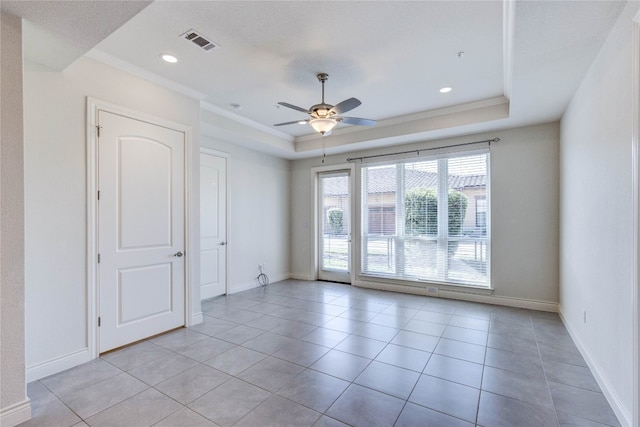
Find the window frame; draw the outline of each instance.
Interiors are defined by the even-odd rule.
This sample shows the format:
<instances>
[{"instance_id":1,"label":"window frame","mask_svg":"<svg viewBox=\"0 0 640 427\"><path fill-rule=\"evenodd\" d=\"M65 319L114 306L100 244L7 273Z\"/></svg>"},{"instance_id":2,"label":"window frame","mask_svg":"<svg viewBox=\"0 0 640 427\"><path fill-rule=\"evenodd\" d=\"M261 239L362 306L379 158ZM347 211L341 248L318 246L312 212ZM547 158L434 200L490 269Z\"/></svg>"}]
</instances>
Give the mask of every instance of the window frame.
<instances>
[{"instance_id":1,"label":"window frame","mask_svg":"<svg viewBox=\"0 0 640 427\"><path fill-rule=\"evenodd\" d=\"M383 280L387 283L422 287L427 283L465 287L487 290L492 290L490 261L491 231L490 150L485 148L471 150L455 151L369 163L360 165L358 176L360 183L357 188L359 225L360 231L357 271L360 280ZM468 207L474 202L473 225L477 228L476 198L480 197L486 199L486 226L482 232L457 236L449 236L448 223L448 206L449 182L448 165L449 159L467 157L486 154L486 174L484 195L468 196ZM438 236L421 235L417 236L405 235L405 226L404 197L406 189L404 185L404 173L398 173L406 164L426 162L435 160L438 164L437 192L438 204ZM396 198L396 233L392 235L381 234L379 235L369 234L370 206L367 201L367 170L373 167L394 166L398 167L395 178L396 184L395 192ZM480 250L480 261L486 262L486 281L467 281L451 278L449 271L449 243L463 241L473 243L475 251ZM439 246L438 255L438 265L439 273L436 278L407 275L404 269L404 243L410 239L428 241L436 241ZM372 271L368 267L368 244L375 239L387 239L389 257L393 256L394 268L390 267L388 272ZM442 267L446 273L442 274Z\"/></svg>"}]
</instances>

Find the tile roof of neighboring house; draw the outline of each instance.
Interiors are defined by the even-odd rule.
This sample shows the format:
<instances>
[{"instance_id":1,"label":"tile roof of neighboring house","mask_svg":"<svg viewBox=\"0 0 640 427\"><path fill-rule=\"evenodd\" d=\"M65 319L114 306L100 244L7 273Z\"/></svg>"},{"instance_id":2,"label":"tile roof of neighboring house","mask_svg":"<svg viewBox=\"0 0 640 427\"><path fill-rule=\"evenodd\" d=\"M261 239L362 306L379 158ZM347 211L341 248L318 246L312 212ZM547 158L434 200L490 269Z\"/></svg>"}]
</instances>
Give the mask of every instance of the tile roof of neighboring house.
<instances>
[{"instance_id":1,"label":"tile roof of neighboring house","mask_svg":"<svg viewBox=\"0 0 640 427\"><path fill-rule=\"evenodd\" d=\"M391 193L396 191L396 167L389 167L387 168L381 168L369 169L369 173L367 186L369 193ZM414 169L405 169L404 177L405 181L405 188L413 188L430 187L434 188L438 186L438 174ZM449 187L459 190L464 188L473 187L482 187L486 185L487 181L486 175L449 175Z\"/></svg>"},{"instance_id":2,"label":"tile roof of neighboring house","mask_svg":"<svg viewBox=\"0 0 640 427\"><path fill-rule=\"evenodd\" d=\"M449 185L451 188L460 189L472 187L482 187L486 186L486 174L480 175L449 175Z\"/></svg>"},{"instance_id":3,"label":"tile roof of neighboring house","mask_svg":"<svg viewBox=\"0 0 640 427\"><path fill-rule=\"evenodd\" d=\"M368 168L368 180L367 185L368 193L391 193L396 191L396 169L394 165L389 167ZM405 169L405 188L410 189L414 188L429 187L433 188L437 187L437 173L424 171L413 169ZM472 187L482 187L486 186L486 175L449 175L449 187L459 190ZM324 190L325 195L337 195L346 194L342 185L338 185L338 180L326 180Z\"/></svg>"}]
</instances>

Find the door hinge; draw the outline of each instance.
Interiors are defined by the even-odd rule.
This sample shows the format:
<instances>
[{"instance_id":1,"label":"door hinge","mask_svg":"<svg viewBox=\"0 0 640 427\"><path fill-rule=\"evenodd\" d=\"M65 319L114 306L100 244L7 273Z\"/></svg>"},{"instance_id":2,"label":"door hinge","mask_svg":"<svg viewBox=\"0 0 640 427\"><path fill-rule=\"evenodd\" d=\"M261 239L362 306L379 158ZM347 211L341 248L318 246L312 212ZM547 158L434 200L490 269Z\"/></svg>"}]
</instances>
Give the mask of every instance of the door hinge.
<instances>
[{"instance_id":1,"label":"door hinge","mask_svg":"<svg viewBox=\"0 0 640 427\"><path fill-rule=\"evenodd\" d=\"M97 254L97 263L100 263L101 258L100 254Z\"/></svg>"},{"instance_id":2,"label":"door hinge","mask_svg":"<svg viewBox=\"0 0 640 427\"><path fill-rule=\"evenodd\" d=\"M99 315L98 320L98 327L102 326L101 325L101 318Z\"/></svg>"},{"instance_id":3,"label":"door hinge","mask_svg":"<svg viewBox=\"0 0 640 427\"><path fill-rule=\"evenodd\" d=\"M102 127L100 125L96 125L97 136L98 138L100 137L101 129Z\"/></svg>"},{"instance_id":4,"label":"door hinge","mask_svg":"<svg viewBox=\"0 0 640 427\"><path fill-rule=\"evenodd\" d=\"M100 200L100 191L97 191L97 200Z\"/></svg>"}]
</instances>

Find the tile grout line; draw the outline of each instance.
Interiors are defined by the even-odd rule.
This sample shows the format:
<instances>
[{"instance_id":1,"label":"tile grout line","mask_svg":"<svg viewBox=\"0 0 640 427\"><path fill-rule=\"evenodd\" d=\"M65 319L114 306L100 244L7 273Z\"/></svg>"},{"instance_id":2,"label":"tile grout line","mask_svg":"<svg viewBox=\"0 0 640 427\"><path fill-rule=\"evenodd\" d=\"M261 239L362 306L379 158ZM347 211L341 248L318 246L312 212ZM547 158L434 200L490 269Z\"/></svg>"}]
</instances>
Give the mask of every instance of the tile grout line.
<instances>
[{"instance_id":1,"label":"tile grout line","mask_svg":"<svg viewBox=\"0 0 640 427\"><path fill-rule=\"evenodd\" d=\"M188 328L184 329L203 335L203 339L178 347L166 347L148 340L142 341L153 345L169 353L146 362L139 366L144 366L162 358L172 356L183 357L192 361L195 365L181 371L161 380L156 385L151 385L106 359L101 359L119 371L118 375L123 373L131 376L145 385L145 389L94 414L90 418L148 390L152 389L180 405L175 411L155 423L159 423L185 408L209 420L206 416L190 408L190 404L234 379L266 391L270 395L234 423L238 423L248 416L268 399L274 396L313 411L320 414L315 423L323 417L335 418L327 415L327 411L339 400L343 397L348 389L354 385L404 401L393 423L397 423L410 402L411 395L415 390L422 377L431 375L425 373L435 354L436 349L445 339L467 344L477 344L469 341L477 336L476 332L486 334L483 347L484 351L475 415L475 423L479 422L480 401L486 372L491 327L494 321L499 321L495 314L500 312L502 308L494 307L488 312L489 317L487 330L474 329L474 322L455 321L464 325L459 325L452 323L457 317L482 321L486 319L478 313L477 317L464 315L464 309L471 305L459 306L452 303L442 304L436 307L423 303L419 308L415 308L416 304L404 303L412 307L404 307L399 299L389 299L390 302L384 302L380 296L385 294L372 293L367 300L367 293L358 291L355 296L346 292L339 295L335 295L329 300L320 300L316 293L320 287L296 289L295 295L289 295L283 291L284 287L277 288L269 294L264 293L259 297L249 293L244 303L240 296L232 299L226 296L228 303L212 303L210 308L203 310L205 316L211 318L213 323L219 320L229 322L235 325L224 331L241 326L257 329L261 331L258 335L238 343L218 338L223 331L217 332L213 335ZM259 361L254 363L240 372L231 374L206 364L206 362L236 348L241 348L257 352L264 356L263 360L271 358L298 366L301 370L290 379L271 391L243 379L238 376L255 366ZM384 344L374 355L365 357L368 361L353 379L347 380L312 368L313 365L332 351L342 352L336 348L346 340L353 337L360 339L373 340ZM347 382L346 388L321 412L278 394L283 389L301 375L308 371L314 372ZM402 331L411 332L415 334L436 337L437 339L420 372L377 359L389 347L392 342ZM224 381L187 403L183 404L155 387L181 375L188 371L198 367L210 368L229 376ZM356 383L357 379L368 369L373 366L373 361L400 369L416 372L418 376L406 398L402 398L390 393ZM289 344L283 346L270 354L244 346L247 342L267 334L272 333L293 340L297 343L308 344L321 347L328 350L307 365L281 358L275 355ZM272 331L280 326L265 330L246 324L264 316L269 316L291 322L308 325L314 328L299 336L281 335ZM203 361L195 358L195 354L188 355L179 353L208 339L216 339L234 346ZM328 322L340 318L347 322L357 319L341 316L352 310L363 310L371 313L361 325L346 332L324 327ZM559 423L558 412L550 390L547 367L542 358L542 351L540 347L538 328L535 327L532 314L527 312L527 323L532 327L533 339L535 343L537 356L541 364L547 391L553 405L556 423ZM345 335L330 346L311 341L305 341L305 337L322 328ZM435 324L445 325L437 336L415 331L404 329L413 320ZM322 305L336 305L331 303L349 296L353 304L344 307L342 311L336 309L329 314L325 311L318 311ZM446 323L425 321L417 318L420 312L437 313L448 316ZM259 311L252 311L251 306L256 308L262 304L269 304L280 307L276 310L283 310L282 314L290 317L281 317ZM391 322L393 316L397 319L409 319L400 326L394 321L391 326L382 322L372 323L377 316L388 315ZM413 310L410 317L394 314L384 313L390 308L395 306ZM79 419L85 421L44 384L38 380L41 386L50 393ZM376 332L377 327L390 328L396 331L390 337L380 338L386 335L385 330L381 329ZM451 417L462 419L446 412L416 404L421 407ZM314 314L304 320L294 319L298 312ZM259 316L251 320L238 321L245 317L243 312L252 313ZM474 387L449 379L432 376L441 380L468 387ZM540 406L526 401L494 393L498 395L534 406ZM287 298L288 305L281 305L275 302L280 297ZM464 334L457 335L459 330L464 331L473 331L466 341ZM235 311L239 313L232 321L226 313ZM443 357L464 361L469 363L480 364L451 356L441 355ZM310 323L316 317L320 319L324 316L328 319L320 323L316 322ZM367 301L371 302L372 311L363 308ZM446 335L448 330L455 331L454 338L450 338ZM520 356L522 353L509 350L497 350L507 352ZM501 366L496 369L508 372L512 371ZM209 315L214 309L219 317ZM502 334L497 334L509 338L512 334ZM414 348L399 344L393 345L400 347ZM361 355L343 352L354 356L361 357ZM269 310L268 305L260 309ZM367 327L371 329L367 331L362 330ZM359 331L366 335L357 335ZM289 309L291 314L286 314ZM511 311L503 311L507 314ZM139 367L135 366L129 370ZM110 378L100 380L105 381ZM419 351L425 350L413 349Z\"/></svg>"},{"instance_id":2,"label":"tile grout line","mask_svg":"<svg viewBox=\"0 0 640 427\"><path fill-rule=\"evenodd\" d=\"M556 406L551 391L547 373L541 351L540 350L537 333L533 323L533 320L530 315L531 324L533 331L534 337L538 354L543 371L547 391L551 400L553 407L553 411L557 425L560 425L559 419Z\"/></svg>"},{"instance_id":3,"label":"tile grout line","mask_svg":"<svg viewBox=\"0 0 640 427\"><path fill-rule=\"evenodd\" d=\"M491 320L490 318L486 335L485 348L483 361L482 366L482 372L480 378L480 386L476 411L475 425L479 425L479 415L481 398L482 398L484 376L487 358L487 354L489 346L489 336L491 325Z\"/></svg>"}]
</instances>

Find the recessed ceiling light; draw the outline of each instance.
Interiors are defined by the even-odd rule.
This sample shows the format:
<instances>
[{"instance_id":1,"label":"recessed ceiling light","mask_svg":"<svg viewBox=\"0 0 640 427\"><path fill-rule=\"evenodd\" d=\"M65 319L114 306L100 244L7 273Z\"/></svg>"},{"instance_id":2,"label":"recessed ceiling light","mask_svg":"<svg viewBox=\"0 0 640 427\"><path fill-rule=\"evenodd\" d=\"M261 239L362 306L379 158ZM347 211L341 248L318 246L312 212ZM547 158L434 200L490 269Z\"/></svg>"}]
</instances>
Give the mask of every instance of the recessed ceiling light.
<instances>
[{"instance_id":1,"label":"recessed ceiling light","mask_svg":"<svg viewBox=\"0 0 640 427\"><path fill-rule=\"evenodd\" d=\"M440 93L447 93L452 91L452 88L450 87L444 87L439 90Z\"/></svg>"},{"instance_id":2,"label":"recessed ceiling light","mask_svg":"<svg viewBox=\"0 0 640 427\"><path fill-rule=\"evenodd\" d=\"M178 59L174 56L170 54L166 53L164 53L159 56L166 62L171 63L177 63L178 61Z\"/></svg>"}]
</instances>

